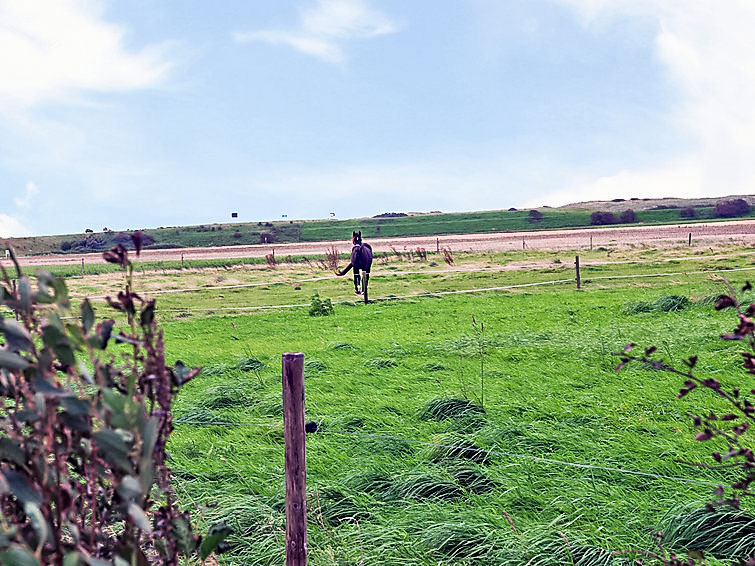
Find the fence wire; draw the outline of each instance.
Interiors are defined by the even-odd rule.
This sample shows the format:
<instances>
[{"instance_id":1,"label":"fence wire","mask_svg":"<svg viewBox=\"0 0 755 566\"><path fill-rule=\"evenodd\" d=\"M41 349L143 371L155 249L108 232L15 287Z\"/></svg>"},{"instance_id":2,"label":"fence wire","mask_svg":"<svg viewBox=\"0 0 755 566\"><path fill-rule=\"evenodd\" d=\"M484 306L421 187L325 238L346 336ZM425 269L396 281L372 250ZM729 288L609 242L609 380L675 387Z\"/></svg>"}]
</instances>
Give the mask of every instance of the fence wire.
<instances>
[{"instance_id":1,"label":"fence wire","mask_svg":"<svg viewBox=\"0 0 755 566\"><path fill-rule=\"evenodd\" d=\"M348 437L359 439L364 438L398 441L419 446L441 448L448 450L462 450L469 453L497 456L549 465L554 465L628 475L675 482L717 487L722 484L705 480L660 474L611 466L606 466L569 461L526 454L510 452L497 449L473 448L467 445L459 445L429 442L397 436L385 433L369 433L354 431L340 431L318 430L314 435L319 436L328 435ZM173 423L201 426L250 427L259 427L283 429L283 423L274 424L270 423L216 421L188 421L179 419Z\"/></svg>"}]
</instances>

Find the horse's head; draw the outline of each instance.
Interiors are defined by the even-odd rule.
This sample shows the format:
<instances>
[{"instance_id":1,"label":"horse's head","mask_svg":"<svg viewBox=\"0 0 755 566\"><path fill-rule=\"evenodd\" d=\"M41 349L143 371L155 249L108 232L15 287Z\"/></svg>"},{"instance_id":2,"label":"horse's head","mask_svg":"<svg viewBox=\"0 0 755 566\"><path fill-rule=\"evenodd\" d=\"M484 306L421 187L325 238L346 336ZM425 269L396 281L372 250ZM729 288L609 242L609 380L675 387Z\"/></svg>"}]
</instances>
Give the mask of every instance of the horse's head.
<instances>
[{"instance_id":1,"label":"horse's head","mask_svg":"<svg viewBox=\"0 0 755 566\"><path fill-rule=\"evenodd\" d=\"M362 241L362 236L361 231L353 231L352 237L352 241L353 245L361 245Z\"/></svg>"}]
</instances>

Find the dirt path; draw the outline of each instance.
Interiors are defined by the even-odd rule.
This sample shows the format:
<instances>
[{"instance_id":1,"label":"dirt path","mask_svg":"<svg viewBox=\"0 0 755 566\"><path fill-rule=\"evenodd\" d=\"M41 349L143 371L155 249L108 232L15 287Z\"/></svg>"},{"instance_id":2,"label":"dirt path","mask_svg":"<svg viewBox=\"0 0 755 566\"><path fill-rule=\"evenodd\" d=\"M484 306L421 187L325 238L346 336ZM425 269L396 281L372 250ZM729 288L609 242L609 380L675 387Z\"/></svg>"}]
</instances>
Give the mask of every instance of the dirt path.
<instances>
[{"instance_id":1,"label":"dirt path","mask_svg":"<svg viewBox=\"0 0 755 566\"><path fill-rule=\"evenodd\" d=\"M593 247L607 246L648 245L652 247L664 247L686 243L691 232L695 246L735 242L742 244L755 244L755 220L741 220L737 221L675 225L630 226L599 228L540 231L452 235L437 236L423 236L369 239L370 244L376 252L387 252L394 248L401 250L423 247L429 251L435 251L437 245L449 248L453 251L498 251L527 249L536 250L564 250L589 248L592 239ZM341 252L347 252L350 248L350 241L345 240L298 243L192 248L156 250L144 250L141 258L146 261L180 260L182 256L187 260L241 258L246 257L263 257L273 251L277 257L322 254L333 245ZM66 265L79 264L83 258L86 263L103 263L100 253L56 255L20 257L22 265Z\"/></svg>"}]
</instances>

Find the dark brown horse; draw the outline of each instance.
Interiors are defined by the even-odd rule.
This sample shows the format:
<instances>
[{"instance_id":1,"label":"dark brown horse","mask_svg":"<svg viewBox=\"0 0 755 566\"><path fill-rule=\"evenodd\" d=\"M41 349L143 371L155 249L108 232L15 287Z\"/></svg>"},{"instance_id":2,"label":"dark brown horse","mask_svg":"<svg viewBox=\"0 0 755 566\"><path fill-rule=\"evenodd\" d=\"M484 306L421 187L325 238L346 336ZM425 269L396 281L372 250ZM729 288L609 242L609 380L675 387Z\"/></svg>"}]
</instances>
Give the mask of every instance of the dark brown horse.
<instances>
[{"instance_id":1,"label":"dark brown horse","mask_svg":"<svg viewBox=\"0 0 755 566\"><path fill-rule=\"evenodd\" d=\"M358 232L354 231L352 237L352 243L353 245L350 258L350 263L341 271L336 271L337 276L344 276L349 270L353 268L354 284L356 294L363 294L365 304L368 303L368 285L371 266L373 258L372 247L368 244L362 242L362 238L361 231Z\"/></svg>"}]
</instances>

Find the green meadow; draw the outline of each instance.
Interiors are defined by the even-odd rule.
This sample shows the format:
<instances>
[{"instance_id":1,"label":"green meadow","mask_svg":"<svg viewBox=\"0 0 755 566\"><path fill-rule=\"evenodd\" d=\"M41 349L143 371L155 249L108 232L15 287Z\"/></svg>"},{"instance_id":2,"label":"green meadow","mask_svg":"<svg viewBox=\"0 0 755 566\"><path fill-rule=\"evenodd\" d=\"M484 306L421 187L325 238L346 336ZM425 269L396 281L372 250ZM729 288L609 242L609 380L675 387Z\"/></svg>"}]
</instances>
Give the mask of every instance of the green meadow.
<instances>
[{"instance_id":1,"label":"green meadow","mask_svg":"<svg viewBox=\"0 0 755 566\"><path fill-rule=\"evenodd\" d=\"M583 290L575 290L573 254L541 252L458 254L452 267L431 253L427 262L391 258L376 263L370 285L374 302L364 306L354 295L350 277L334 278L310 265L246 265L137 272L138 284L156 297L169 360L203 367L202 373L179 392L174 415L176 426L168 448L178 496L205 523L223 520L233 527L232 549L219 558L221 564L280 565L284 563L284 473L280 366L282 352L305 353L307 419L319 425L307 438L308 530L311 565L629 565L642 556L627 551L657 551L652 532L664 531L666 548L704 551L715 564L725 564L736 541L741 551L755 549L755 528L749 516L739 519L743 530L711 529L718 516L701 511L718 483L732 482L732 473L694 467L683 462L711 462L710 452L723 447L696 442L689 414L723 408L720 401L702 390L676 400L682 379L633 366L615 373L616 353L628 342L658 346L662 358L676 363L698 353L698 373L714 375L726 386L755 387L741 370L740 344L718 339L737 324L732 312L715 312L712 301L722 289L721 275L740 285L755 271L755 256L745 248L594 251L581 255ZM68 280L74 296L112 294L123 276L107 273ZM309 302L315 291L335 304L332 316L309 316ZM108 313L99 301L98 316Z\"/></svg>"}]
</instances>

